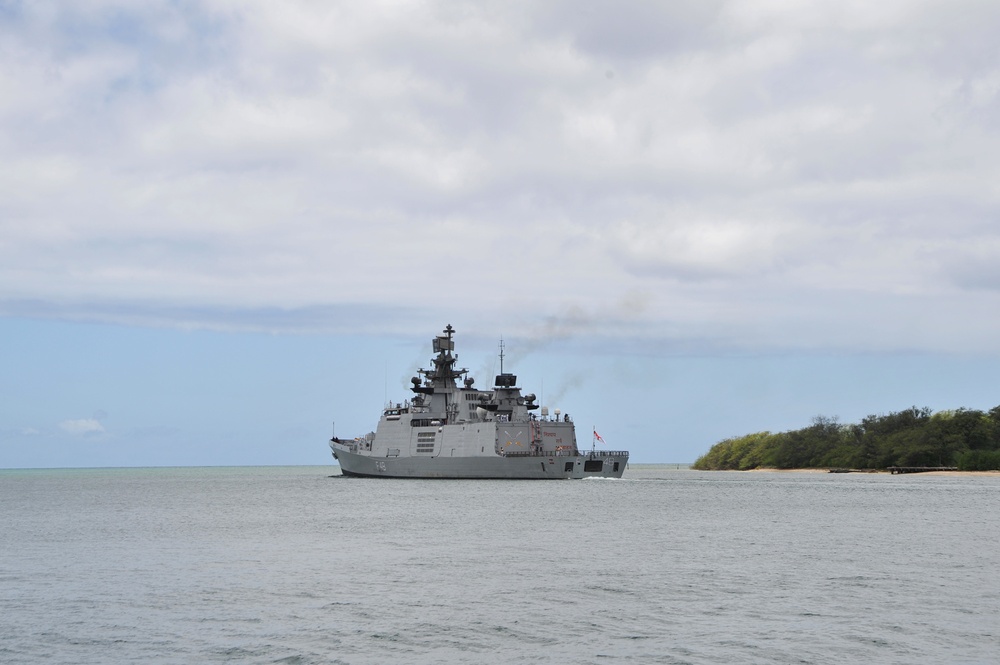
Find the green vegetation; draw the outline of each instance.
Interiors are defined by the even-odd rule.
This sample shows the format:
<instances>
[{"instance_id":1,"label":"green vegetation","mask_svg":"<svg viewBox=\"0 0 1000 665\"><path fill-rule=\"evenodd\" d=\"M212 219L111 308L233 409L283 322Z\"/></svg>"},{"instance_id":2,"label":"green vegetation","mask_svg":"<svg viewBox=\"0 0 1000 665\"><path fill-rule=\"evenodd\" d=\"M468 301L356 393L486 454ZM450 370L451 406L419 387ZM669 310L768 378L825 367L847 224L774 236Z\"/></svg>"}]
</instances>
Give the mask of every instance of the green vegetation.
<instances>
[{"instance_id":1,"label":"green vegetation","mask_svg":"<svg viewBox=\"0 0 1000 665\"><path fill-rule=\"evenodd\" d=\"M868 416L858 424L841 425L836 418L816 417L810 426L799 430L778 433L760 432L719 442L693 464L693 468L704 470L746 470L758 468L830 468L883 469L893 466L956 466L961 470L1000 470L1000 405L987 412L965 409L932 413L930 409L913 407L896 413Z\"/></svg>"}]
</instances>

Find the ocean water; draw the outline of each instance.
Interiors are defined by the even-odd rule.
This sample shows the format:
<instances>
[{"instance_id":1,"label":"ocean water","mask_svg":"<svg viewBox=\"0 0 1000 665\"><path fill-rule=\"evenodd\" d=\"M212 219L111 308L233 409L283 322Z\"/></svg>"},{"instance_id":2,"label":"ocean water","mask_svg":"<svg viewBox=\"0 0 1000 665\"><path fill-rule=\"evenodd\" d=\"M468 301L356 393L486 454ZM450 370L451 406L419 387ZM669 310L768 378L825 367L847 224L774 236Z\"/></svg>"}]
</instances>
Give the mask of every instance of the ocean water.
<instances>
[{"instance_id":1,"label":"ocean water","mask_svg":"<svg viewBox=\"0 0 1000 665\"><path fill-rule=\"evenodd\" d=\"M7 663L592 663L1000 663L1000 477L787 473L725 473L633 465L622 480L544 481L439 481L341 478L337 467L124 469L0 471L0 662Z\"/></svg>"}]
</instances>

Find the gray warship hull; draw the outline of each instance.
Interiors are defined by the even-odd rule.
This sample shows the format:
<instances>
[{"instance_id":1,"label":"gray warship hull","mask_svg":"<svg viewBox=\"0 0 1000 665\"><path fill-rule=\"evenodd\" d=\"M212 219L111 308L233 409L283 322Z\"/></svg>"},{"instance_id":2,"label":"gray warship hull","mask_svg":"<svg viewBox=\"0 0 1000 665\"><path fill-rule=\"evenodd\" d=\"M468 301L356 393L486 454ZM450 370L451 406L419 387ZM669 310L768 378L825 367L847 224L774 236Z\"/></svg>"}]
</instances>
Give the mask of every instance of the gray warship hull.
<instances>
[{"instance_id":1,"label":"gray warship hull","mask_svg":"<svg viewBox=\"0 0 1000 665\"><path fill-rule=\"evenodd\" d=\"M536 404L534 394L523 394L516 384L517 376L503 371L503 346L501 342L500 371L493 388L486 390L477 389L467 370L455 368L453 329L450 325L432 341L436 357L432 358L433 368L418 370L424 379L413 377L411 391L416 395L410 400L385 406L375 430L363 436L350 439L331 438L329 446L344 475L366 477L484 479L546 479L621 478L627 465L629 452L597 450L596 442L603 441L594 430L594 445L589 453L578 449L574 422L557 408L551 418L547 408ZM463 386L458 386L457 379L464 377Z\"/></svg>"},{"instance_id":2,"label":"gray warship hull","mask_svg":"<svg viewBox=\"0 0 1000 665\"><path fill-rule=\"evenodd\" d=\"M621 478L627 465L628 454L621 452L597 452L585 454L544 456L528 455L521 456L467 457L376 457L351 452L351 445L330 444L344 476L363 477L462 479L548 479Z\"/></svg>"}]
</instances>

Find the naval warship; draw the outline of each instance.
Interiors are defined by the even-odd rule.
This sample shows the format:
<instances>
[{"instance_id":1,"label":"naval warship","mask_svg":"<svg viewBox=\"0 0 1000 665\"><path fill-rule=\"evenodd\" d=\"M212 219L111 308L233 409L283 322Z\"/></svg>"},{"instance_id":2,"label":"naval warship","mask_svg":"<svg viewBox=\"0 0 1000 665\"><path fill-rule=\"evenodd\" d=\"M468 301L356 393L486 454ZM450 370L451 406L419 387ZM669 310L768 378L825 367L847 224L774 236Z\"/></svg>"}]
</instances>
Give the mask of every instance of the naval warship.
<instances>
[{"instance_id":1,"label":"naval warship","mask_svg":"<svg viewBox=\"0 0 1000 665\"><path fill-rule=\"evenodd\" d=\"M503 371L503 344L500 349L500 371L491 390L479 390L467 369L456 369L454 329L450 324L433 341L433 368L417 370L421 376L411 378L413 398L386 405L374 431L352 439L331 438L329 445L345 476L404 478L519 479L578 479L592 477L621 478L630 454L626 451L603 451L592 444L590 452L578 450L574 421L556 409L551 418L546 407L538 405L535 394L522 394L515 375ZM603 441L594 429L594 442Z\"/></svg>"}]
</instances>

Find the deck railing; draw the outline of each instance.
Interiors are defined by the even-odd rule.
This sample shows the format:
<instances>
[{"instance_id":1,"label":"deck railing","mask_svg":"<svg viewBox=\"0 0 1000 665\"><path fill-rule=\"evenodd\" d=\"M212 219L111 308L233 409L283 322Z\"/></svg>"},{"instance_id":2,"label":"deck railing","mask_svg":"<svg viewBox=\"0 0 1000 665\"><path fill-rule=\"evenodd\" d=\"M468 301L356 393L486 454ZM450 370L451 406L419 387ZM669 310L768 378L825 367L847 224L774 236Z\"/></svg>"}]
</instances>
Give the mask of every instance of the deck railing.
<instances>
[{"instance_id":1,"label":"deck railing","mask_svg":"<svg viewBox=\"0 0 1000 665\"><path fill-rule=\"evenodd\" d=\"M501 454L507 457L555 457L578 456L585 456L594 458L619 457L628 457L629 451L580 451L576 453L569 451L511 451Z\"/></svg>"}]
</instances>

